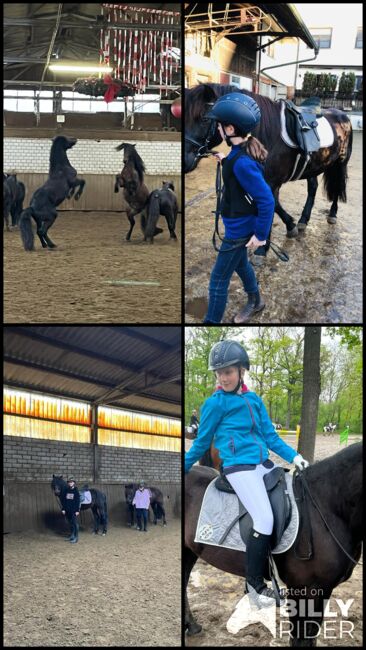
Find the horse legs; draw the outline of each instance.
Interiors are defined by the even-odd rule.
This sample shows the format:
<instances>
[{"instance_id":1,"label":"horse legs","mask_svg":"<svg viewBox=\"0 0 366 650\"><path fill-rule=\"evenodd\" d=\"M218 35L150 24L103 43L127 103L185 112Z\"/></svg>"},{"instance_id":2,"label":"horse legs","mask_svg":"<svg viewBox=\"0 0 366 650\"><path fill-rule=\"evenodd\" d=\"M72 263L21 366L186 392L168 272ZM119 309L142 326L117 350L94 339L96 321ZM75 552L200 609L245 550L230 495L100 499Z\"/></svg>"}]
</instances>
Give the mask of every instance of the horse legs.
<instances>
[{"instance_id":1,"label":"horse legs","mask_svg":"<svg viewBox=\"0 0 366 650\"><path fill-rule=\"evenodd\" d=\"M86 181L82 179L78 179L78 178L75 180L74 187L79 186L79 189L75 195L75 200L78 200L80 197L83 191Z\"/></svg>"},{"instance_id":2,"label":"horse legs","mask_svg":"<svg viewBox=\"0 0 366 650\"><path fill-rule=\"evenodd\" d=\"M287 598L287 603L291 606L289 614L290 634L290 645L293 647L313 647L317 645L317 639L323 619L326 602L331 596L332 589L328 587L321 587L318 585L314 585L306 588L307 594L311 594L314 592L318 595L297 595L293 596L290 589ZM305 612L303 611L305 603Z\"/></svg>"},{"instance_id":3,"label":"horse legs","mask_svg":"<svg viewBox=\"0 0 366 650\"><path fill-rule=\"evenodd\" d=\"M127 210L127 216L130 223L130 228L126 236L126 240L129 241L131 237L131 236L135 223L134 215L137 213L129 210Z\"/></svg>"},{"instance_id":4,"label":"horse legs","mask_svg":"<svg viewBox=\"0 0 366 650\"><path fill-rule=\"evenodd\" d=\"M174 214L172 214L168 216L165 216L170 234L170 239L172 239L177 240L177 236L176 236L174 228L175 228L175 222L176 218L174 218Z\"/></svg>"},{"instance_id":5,"label":"horse legs","mask_svg":"<svg viewBox=\"0 0 366 650\"><path fill-rule=\"evenodd\" d=\"M315 198L318 186L318 182L317 177L312 177L307 179L307 199L304 207L302 213L301 217L297 225L299 230L304 231L309 221Z\"/></svg>"},{"instance_id":6,"label":"horse legs","mask_svg":"<svg viewBox=\"0 0 366 650\"><path fill-rule=\"evenodd\" d=\"M42 225L42 234L48 248L55 248L56 246L49 237L47 233L49 229L54 222L57 217L57 212L58 211L54 210L43 220ZM37 232L38 234L38 229Z\"/></svg>"},{"instance_id":7,"label":"horse legs","mask_svg":"<svg viewBox=\"0 0 366 650\"><path fill-rule=\"evenodd\" d=\"M185 629L187 632L188 636L193 636L191 635L197 634L202 631L202 626L197 623L194 618L191 612L189 605L187 593L187 588L191 572L198 558L189 548L185 547L184 550L184 580L185 602Z\"/></svg>"},{"instance_id":8,"label":"horse legs","mask_svg":"<svg viewBox=\"0 0 366 650\"><path fill-rule=\"evenodd\" d=\"M99 516L98 509L95 505L94 507L93 505L92 510L94 522L94 529L93 534L98 534L99 530L99 524L100 520Z\"/></svg>"}]
</instances>

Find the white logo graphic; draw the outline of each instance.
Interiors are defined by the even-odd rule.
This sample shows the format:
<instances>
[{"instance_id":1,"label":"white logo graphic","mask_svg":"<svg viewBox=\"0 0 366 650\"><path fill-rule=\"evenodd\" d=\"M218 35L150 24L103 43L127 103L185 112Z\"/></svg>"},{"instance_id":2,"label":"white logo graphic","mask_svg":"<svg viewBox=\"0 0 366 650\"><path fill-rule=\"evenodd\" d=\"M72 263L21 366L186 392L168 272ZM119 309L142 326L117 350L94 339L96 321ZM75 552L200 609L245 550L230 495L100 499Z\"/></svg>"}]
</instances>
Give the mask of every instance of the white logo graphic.
<instances>
[{"instance_id":1,"label":"white logo graphic","mask_svg":"<svg viewBox=\"0 0 366 650\"><path fill-rule=\"evenodd\" d=\"M203 540L208 540L212 538L213 532L213 528L211 524L205 524L200 528L199 533L199 538Z\"/></svg>"}]
</instances>

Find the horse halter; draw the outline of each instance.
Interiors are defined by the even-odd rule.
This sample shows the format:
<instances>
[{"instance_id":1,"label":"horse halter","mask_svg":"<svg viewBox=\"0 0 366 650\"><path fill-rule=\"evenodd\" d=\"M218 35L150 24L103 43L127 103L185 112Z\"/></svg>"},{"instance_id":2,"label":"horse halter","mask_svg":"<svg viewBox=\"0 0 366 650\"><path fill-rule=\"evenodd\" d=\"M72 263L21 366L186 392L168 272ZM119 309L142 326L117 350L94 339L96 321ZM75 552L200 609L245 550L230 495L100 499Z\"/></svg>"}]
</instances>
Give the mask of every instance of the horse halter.
<instances>
[{"instance_id":1,"label":"horse halter","mask_svg":"<svg viewBox=\"0 0 366 650\"><path fill-rule=\"evenodd\" d=\"M197 149L194 153L193 151L195 162L200 159L209 155L213 155L213 152L209 151L209 143L215 133L216 129L216 120L210 120L210 125L203 144L202 144L190 136L186 135L184 137L185 141L189 142L189 143L194 145Z\"/></svg>"}]
</instances>

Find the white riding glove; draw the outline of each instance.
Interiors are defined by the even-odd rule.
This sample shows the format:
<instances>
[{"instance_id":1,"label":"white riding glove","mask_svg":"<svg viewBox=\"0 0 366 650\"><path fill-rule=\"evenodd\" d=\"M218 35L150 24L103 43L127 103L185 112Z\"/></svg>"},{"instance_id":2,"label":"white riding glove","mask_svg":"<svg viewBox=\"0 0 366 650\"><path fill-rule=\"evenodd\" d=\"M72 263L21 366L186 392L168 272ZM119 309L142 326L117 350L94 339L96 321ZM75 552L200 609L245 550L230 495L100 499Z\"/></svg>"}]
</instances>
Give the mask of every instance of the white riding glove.
<instances>
[{"instance_id":1,"label":"white riding glove","mask_svg":"<svg viewBox=\"0 0 366 650\"><path fill-rule=\"evenodd\" d=\"M309 462L303 458L301 454L297 454L294 458L293 461L297 468L301 471L309 466Z\"/></svg>"}]
</instances>

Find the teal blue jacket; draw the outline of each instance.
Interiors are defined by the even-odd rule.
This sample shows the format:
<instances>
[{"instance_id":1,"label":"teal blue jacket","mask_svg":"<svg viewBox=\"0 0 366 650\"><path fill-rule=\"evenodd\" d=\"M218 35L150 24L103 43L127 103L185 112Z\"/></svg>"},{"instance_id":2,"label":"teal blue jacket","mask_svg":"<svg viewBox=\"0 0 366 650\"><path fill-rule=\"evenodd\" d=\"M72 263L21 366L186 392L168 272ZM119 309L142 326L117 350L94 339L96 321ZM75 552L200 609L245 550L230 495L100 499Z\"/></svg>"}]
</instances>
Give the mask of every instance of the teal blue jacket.
<instances>
[{"instance_id":1,"label":"teal blue jacket","mask_svg":"<svg viewBox=\"0 0 366 650\"><path fill-rule=\"evenodd\" d=\"M219 389L206 400L202 407L198 435L191 448L185 455L185 472L188 472L194 463L199 460L210 447L212 442L218 450L224 468L230 466L238 464L259 464L268 458L270 449L288 462L292 462L297 453L278 436L268 415L264 404L261 398L253 392L249 391L239 394L226 393L223 389Z\"/></svg>"}]
</instances>

